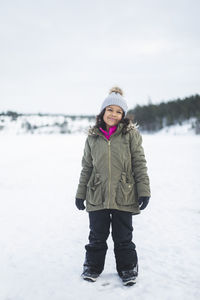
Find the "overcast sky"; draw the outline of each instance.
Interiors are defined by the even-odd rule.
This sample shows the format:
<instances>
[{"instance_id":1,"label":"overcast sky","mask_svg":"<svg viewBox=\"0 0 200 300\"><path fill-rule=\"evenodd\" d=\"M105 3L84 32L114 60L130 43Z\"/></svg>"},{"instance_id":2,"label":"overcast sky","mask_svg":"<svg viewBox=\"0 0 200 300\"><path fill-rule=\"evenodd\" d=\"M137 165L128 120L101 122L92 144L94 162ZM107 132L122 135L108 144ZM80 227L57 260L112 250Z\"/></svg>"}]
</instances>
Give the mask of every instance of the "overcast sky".
<instances>
[{"instance_id":1,"label":"overcast sky","mask_svg":"<svg viewBox=\"0 0 200 300\"><path fill-rule=\"evenodd\" d=\"M150 99L154 103L181 98L200 92L200 0L194 0L97 0L20 0L6 1L0 0L0 111L14 110L18 112L41 112L75 114L97 114L104 99L112 86L117 85L123 89L130 109L137 104L143 105L148 103Z\"/></svg>"}]
</instances>

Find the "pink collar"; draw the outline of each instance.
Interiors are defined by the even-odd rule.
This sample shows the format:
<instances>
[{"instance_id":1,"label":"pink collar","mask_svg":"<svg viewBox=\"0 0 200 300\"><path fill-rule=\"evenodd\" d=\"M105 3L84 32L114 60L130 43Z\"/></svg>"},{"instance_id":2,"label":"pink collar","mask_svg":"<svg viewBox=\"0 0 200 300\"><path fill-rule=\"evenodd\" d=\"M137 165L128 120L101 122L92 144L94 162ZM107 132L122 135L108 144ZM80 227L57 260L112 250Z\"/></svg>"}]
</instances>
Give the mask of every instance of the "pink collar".
<instances>
[{"instance_id":1,"label":"pink collar","mask_svg":"<svg viewBox=\"0 0 200 300\"><path fill-rule=\"evenodd\" d=\"M99 128L103 133L106 138L109 139L112 134L116 131L117 127L118 126L113 126L109 128L109 132L106 131L101 128L102 127Z\"/></svg>"}]
</instances>

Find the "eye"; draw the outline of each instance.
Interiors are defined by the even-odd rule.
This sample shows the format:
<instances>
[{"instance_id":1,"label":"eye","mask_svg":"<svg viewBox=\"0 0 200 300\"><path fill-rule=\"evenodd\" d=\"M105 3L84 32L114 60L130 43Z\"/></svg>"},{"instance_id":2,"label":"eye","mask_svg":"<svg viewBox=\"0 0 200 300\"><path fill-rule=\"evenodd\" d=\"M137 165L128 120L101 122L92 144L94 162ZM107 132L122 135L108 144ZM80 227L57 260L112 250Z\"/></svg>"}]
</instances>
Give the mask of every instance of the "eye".
<instances>
[{"instance_id":1,"label":"eye","mask_svg":"<svg viewBox=\"0 0 200 300\"><path fill-rule=\"evenodd\" d=\"M122 112L120 111L116 112L119 114L122 114Z\"/></svg>"}]
</instances>

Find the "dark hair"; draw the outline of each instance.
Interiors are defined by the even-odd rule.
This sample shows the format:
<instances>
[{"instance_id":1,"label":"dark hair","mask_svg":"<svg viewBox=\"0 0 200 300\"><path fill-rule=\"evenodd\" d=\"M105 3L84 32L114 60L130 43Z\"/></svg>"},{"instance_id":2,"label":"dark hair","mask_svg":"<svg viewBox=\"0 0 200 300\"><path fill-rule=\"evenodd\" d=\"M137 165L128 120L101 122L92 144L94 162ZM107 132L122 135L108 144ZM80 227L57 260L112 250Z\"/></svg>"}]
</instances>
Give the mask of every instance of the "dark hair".
<instances>
[{"instance_id":1,"label":"dark hair","mask_svg":"<svg viewBox=\"0 0 200 300\"><path fill-rule=\"evenodd\" d=\"M101 127L102 129L106 130L106 125L103 119L103 118L106 108L104 108L101 113L96 116L96 122L94 127L99 128ZM129 117L125 117L125 114L123 110L123 113L122 118L119 123L123 123L124 125L122 131L122 133L125 133L127 127L131 120Z\"/></svg>"}]
</instances>

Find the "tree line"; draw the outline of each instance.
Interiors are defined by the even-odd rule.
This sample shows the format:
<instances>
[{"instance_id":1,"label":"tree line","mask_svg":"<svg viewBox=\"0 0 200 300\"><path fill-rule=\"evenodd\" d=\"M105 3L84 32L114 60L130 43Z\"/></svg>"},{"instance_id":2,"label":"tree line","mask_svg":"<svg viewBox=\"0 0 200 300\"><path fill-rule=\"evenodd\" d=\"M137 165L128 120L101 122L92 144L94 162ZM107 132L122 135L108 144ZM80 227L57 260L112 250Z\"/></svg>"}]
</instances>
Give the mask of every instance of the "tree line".
<instances>
[{"instance_id":1,"label":"tree line","mask_svg":"<svg viewBox=\"0 0 200 300\"><path fill-rule=\"evenodd\" d=\"M179 99L167 102L163 102L159 104L154 104L150 103L147 105L142 106L138 105L133 109L128 111L128 116L140 125L140 130L151 132L155 132L167 126L178 124L182 125L183 121L188 120L191 118L195 118L195 125L196 133L200 133L200 95L197 94L183 99Z\"/></svg>"}]
</instances>

